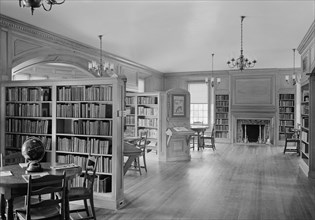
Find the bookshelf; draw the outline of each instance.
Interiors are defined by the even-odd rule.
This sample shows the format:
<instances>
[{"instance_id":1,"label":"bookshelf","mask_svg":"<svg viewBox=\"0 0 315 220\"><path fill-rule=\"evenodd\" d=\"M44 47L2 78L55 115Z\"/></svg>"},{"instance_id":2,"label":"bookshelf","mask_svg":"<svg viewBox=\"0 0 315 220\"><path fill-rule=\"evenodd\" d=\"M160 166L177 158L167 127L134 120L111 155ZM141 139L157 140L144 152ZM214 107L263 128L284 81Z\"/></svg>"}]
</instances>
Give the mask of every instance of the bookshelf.
<instances>
[{"instance_id":1,"label":"bookshelf","mask_svg":"<svg viewBox=\"0 0 315 220\"><path fill-rule=\"evenodd\" d=\"M229 95L227 94L216 94L215 97L215 138L222 139L229 139Z\"/></svg>"},{"instance_id":2,"label":"bookshelf","mask_svg":"<svg viewBox=\"0 0 315 220\"><path fill-rule=\"evenodd\" d=\"M309 141L309 91L309 83L307 82L301 86L301 96L302 94L301 101L301 133L300 154L301 159L300 163L300 166L302 169L306 174L308 173L309 159L309 146L310 148Z\"/></svg>"},{"instance_id":3,"label":"bookshelf","mask_svg":"<svg viewBox=\"0 0 315 220\"><path fill-rule=\"evenodd\" d=\"M157 153L159 152L158 148L160 147L161 141L161 108L161 94L158 92L151 92L147 93L126 93L126 111L127 113L125 119L125 129L124 136L140 136L142 131L146 130L148 131L148 135L147 139L151 142L146 148L151 149Z\"/></svg>"},{"instance_id":4,"label":"bookshelf","mask_svg":"<svg viewBox=\"0 0 315 220\"><path fill-rule=\"evenodd\" d=\"M1 120L5 121L5 126L1 126L1 140L1 152L11 150L19 151L24 140L29 136L36 136L46 140L47 160L60 163L74 163L85 168L85 163L89 154L99 156L97 171L97 179L95 183L95 197L101 200L104 208L116 209L123 205L123 176L122 169L123 123L122 112L124 96L124 84L122 80L111 78L93 78L89 79L83 79L56 81L20 81L1 83L1 105L7 107L1 109ZM72 182L74 186L82 183L82 178L78 177ZM38 86L30 86L35 84Z\"/></svg>"},{"instance_id":5,"label":"bookshelf","mask_svg":"<svg viewBox=\"0 0 315 220\"><path fill-rule=\"evenodd\" d=\"M285 139L285 133L292 133L292 129L294 128L294 124L295 106L295 99L294 94L290 94L289 93L285 94L279 94L279 141L284 141ZM285 130L286 128L286 132Z\"/></svg>"}]
</instances>

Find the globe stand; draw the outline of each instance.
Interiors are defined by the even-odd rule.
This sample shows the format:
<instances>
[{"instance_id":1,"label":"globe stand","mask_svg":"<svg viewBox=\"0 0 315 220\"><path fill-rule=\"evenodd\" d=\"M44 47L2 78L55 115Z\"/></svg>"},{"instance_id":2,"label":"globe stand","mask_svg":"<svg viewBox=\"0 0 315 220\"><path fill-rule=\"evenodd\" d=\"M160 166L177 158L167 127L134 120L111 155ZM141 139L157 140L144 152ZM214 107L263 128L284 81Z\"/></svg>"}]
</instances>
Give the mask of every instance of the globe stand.
<instances>
[{"instance_id":1,"label":"globe stand","mask_svg":"<svg viewBox=\"0 0 315 220\"><path fill-rule=\"evenodd\" d=\"M26 170L28 172L42 172L43 170L40 164L41 163L35 162L29 162Z\"/></svg>"}]
</instances>

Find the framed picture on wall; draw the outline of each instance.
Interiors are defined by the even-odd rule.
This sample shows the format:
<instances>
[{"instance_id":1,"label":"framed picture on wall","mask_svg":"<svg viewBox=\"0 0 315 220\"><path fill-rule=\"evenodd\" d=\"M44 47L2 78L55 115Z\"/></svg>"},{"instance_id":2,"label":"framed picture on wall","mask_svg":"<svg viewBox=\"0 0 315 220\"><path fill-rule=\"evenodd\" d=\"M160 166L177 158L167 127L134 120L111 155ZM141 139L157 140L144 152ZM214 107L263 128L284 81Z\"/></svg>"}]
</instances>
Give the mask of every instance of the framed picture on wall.
<instances>
[{"instance_id":1,"label":"framed picture on wall","mask_svg":"<svg viewBox=\"0 0 315 220\"><path fill-rule=\"evenodd\" d=\"M181 94L173 94L172 97L172 116L175 117L185 117L186 110L185 109L186 100L186 96Z\"/></svg>"}]
</instances>

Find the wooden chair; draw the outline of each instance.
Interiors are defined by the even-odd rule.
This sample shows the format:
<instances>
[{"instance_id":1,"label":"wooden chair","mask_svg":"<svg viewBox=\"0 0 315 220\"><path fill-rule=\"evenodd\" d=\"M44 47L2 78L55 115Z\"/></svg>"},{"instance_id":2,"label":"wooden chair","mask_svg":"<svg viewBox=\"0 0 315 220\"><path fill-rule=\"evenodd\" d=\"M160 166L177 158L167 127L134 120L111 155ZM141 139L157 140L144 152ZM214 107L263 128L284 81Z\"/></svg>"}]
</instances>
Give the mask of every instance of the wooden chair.
<instances>
[{"instance_id":1,"label":"wooden chair","mask_svg":"<svg viewBox=\"0 0 315 220\"><path fill-rule=\"evenodd\" d=\"M67 189L66 172L64 172L63 175L48 175L37 178L33 178L30 174L28 181L27 196L26 207L22 209L15 209L16 218L19 220L61 220L69 218L69 214L67 210ZM31 196L38 196L41 195L51 195L47 197L39 202L33 203L31 201ZM64 196L55 199L55 193L59 193Z\"/></svg>"},{"instance_id":2,"label":"wooden chair","mask_svg":"<svg viewBox=\"0 0 315 220\"><path fill-rule=\"evenodd\" d=\"M298 155L300 155L300 131L298 130L293 131L295 132L290 132L291 127L285 127L284 131L285 133L285 144L283 153L285 154L287 152L297 152ZM288 143L296 143L296 147L294 148L288 148Z\"/></svg>"},{"instance_id":3,"label":"wooden chair","mask_svg":"<svg viewBox=\"0 0 315 220\"><path fill-rule=\"evenodd\" d=\"M69 202L82 200L84 204L84 208L72 209L70 206L69 211L69 213L75 213L86 212L87 216L79 219L94 219L96 220L96 217L94 205L94 199L93 192L94 182L96 175L95 175L99 158L98 157L89 155L87 159L84 172L84 176L83 185L78 187L71 187L68 192L68 198ZM90 204L91 212L90 212L88 204L88 199Z\"/></svg>"},{"instance_id":4,"label":"wooden chair","mask_svg":"<svg viewBox=\"0 0 315 220\"><path fill-rule=\"evenodd\" d=\"M203 144L203 148L208 147L208 148L212 148L214 152L216 150L215 143L214 128L216 126L213 126L211 133L210 135L209 133L209 135L205 133L205 134L201 136L202 144ZM208 142L205 140L209 140Z\"/></svg>"},{"instance_id":5,"label":"wooden chair","mask_svg":"<svg viewBox=\"0 0 315 220\"><path fill-rule=\"evenodd\" d=\"M141 172L141 168L144 168L147 173L146 157L146 153L149 152L150 152L151 149L147 149L147 144L150 143L147 139L148 132L146 131L142 131L140 135L140 139L141 140L137 141L136 146L138 148L141 150L141 154L135 159L134 164L134 169L138 171L139 171L140 175L142 174ZM143 165L141 165L140 161L140 157L142 157L143 163Z\"/></svg>"}]
</instances>

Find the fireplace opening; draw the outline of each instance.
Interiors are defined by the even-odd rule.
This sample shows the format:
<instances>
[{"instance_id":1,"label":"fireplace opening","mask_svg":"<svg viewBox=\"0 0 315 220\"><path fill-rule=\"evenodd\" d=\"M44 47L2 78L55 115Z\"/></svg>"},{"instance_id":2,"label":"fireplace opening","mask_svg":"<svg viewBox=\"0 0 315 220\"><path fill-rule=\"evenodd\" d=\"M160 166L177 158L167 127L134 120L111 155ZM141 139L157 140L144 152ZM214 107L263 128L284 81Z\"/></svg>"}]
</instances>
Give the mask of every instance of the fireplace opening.
<instances>
[{"instance_id":1,"label":"fireplace opening","mask_svg":"<svg viewBox=\"0 0 315 220\"><path fill-rule=\"evenodd\" d=\"M257 143L261 144L270 143L270 120L266 119L237 119L236 127L236 142L239 143Z\"/></svg>"},{"instance_id":2,"label":"fireplace opening","mask_svg":"<svg viewBox=\"0 0 315 220\"><path fill-rule=\"evenodd\" d=\"M242 125L243 134L243 138L246 138L245 135L247 135L247 140L247 141L251 143L255 143L259 141L259 125L247 125ZM245 131L245 127L246 126L246 134Z\"/></svg>"}]
</instances>

